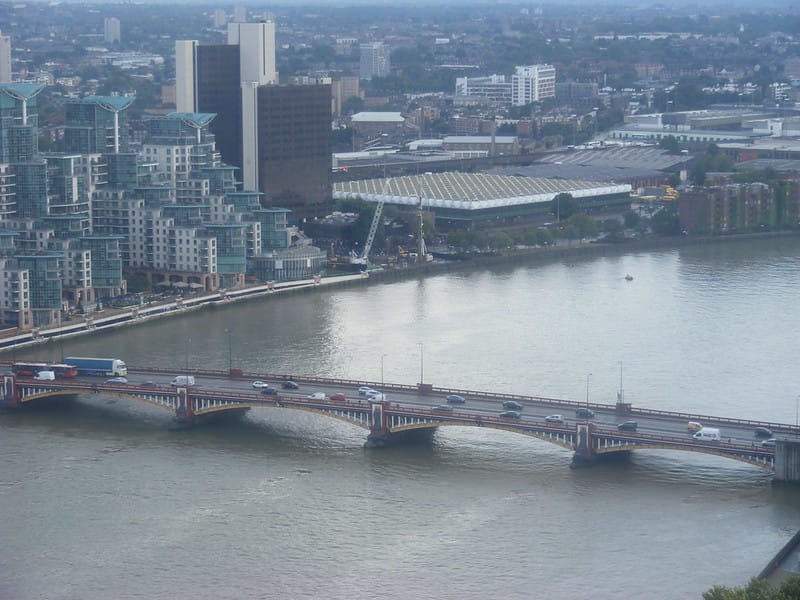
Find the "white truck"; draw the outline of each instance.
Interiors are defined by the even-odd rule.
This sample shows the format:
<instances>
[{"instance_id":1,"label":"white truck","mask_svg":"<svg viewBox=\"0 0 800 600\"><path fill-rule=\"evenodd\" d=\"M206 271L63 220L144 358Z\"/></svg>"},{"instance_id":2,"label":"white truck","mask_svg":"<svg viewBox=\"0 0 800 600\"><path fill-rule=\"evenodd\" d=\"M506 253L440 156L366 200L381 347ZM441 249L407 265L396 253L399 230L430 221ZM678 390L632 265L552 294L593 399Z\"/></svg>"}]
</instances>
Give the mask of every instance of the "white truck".
<instances>
[{"instance_id":1,"label":"white truck","mask_svg":"<svg viewBox=\"0 0 800 600\"><path fill-rule=\"evenodd\" d=\"M693 434L693 438L703 441L721 441L720 431L718 428L704 427L700 429L700 430Z\"/></svg>"},{"instance_id":2,"label":"white truck","mask_svg":"<svg viewBox=\"0 0 800 600\"><path fill-rule=\"evenodd\" d=\"M190 375L181 375L174 377L170 384L171 386L178 387L184 387L191 386L195 385L195 377Z\"/></svg>"}]
</instances>

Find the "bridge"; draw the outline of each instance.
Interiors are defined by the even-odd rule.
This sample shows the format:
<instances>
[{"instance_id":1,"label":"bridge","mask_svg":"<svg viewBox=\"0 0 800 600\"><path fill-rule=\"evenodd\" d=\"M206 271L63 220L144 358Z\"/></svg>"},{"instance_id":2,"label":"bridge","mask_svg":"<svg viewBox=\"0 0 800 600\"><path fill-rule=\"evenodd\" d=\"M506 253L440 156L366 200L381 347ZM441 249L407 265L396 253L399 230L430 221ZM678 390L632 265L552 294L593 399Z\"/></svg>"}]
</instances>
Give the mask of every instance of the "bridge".
<instances>
[{"instance_id":1,"label":"bridge","mask_svg":"<svg viewBox=\"0 0 800 600\"><path fill-rule=\"evenodd\" d=\"M191 370L181 374L194 376L195 386L170 386L174 373L160 368L129 368L126 381L85 376L45 381L5 373L0 409L19 410L31 403L90 395L110 395L145 403L170 413L174 427L188 427L225 415L241 415L253 408L301 410L344 421L367 431L366 447L376 447L431 436L438 428L450 426L490 428L532 437L572 451L574 464L590 463L608 456L646 449L675 450L714 455L743 462L774 474L776 481L800 482L800 429L795 425L638 408L626 403L604 404L434 387L430 384L406 385L283 375L245 374L235 369L228 372ZM689 420L721 429L721 440L697 440L686 428ZM768 428L776 438L774 446L764 445L753 435L756 427ZM360 386L378 389L385 395L383 401L358 394ZM268 395L253 387L254 380L273 383L276 393ZM511 400L523 408L509 415L502 405ZM448 394L464 397L464 404L446 404ZM298 390L282 389L281 383L290 379L298 384ZM621 422L636 421L636 430L619 429Z\"/></svg>"}]
</instances>

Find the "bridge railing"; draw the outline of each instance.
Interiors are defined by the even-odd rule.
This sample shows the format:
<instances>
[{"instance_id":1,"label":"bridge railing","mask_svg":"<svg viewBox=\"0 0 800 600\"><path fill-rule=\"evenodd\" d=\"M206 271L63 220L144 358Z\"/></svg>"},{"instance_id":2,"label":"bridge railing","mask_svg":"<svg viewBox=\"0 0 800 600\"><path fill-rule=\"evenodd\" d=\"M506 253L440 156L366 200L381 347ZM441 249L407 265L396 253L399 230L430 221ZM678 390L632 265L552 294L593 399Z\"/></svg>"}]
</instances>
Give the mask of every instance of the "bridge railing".
<instances>
[{"instance_id":1,"label":"bridge railing","mask_svg":"<svg viewBox=\"0 0 800 600\"><path fill-rule=\"evenodd\" d=\"M694 413L677 412L654 409L632 407L625 416L631 418L635 416L696 421L706 425L727 425L751 427L766 427L777 433L800 435L800 426L767 421L732 418ZM468 398L495 399L499 401L512 400L519 402L523 405L527 403L550 406L555 409L572 410L585 407L595 410L615 411L616 404L591 403L536 396L442 387L435 387L428 395L443 395L456 394ZM271 374L242 372L235 375L234 379L264 379L278 382L288 379L302 383L323 385L332 387L338 385L350 387L368 386L386 392L394 391L410 393L421 393L416 385L389 383L380 384L375 382L354 379L328 378L297 374ZM130 373L156 373L168 375L183 374L221 378L232 378L228 371L205 369L168 369L160 367L137 367L127 366ZM0 364L10 365L10 362L0 361Z\"/></svg>"}]
</instances>

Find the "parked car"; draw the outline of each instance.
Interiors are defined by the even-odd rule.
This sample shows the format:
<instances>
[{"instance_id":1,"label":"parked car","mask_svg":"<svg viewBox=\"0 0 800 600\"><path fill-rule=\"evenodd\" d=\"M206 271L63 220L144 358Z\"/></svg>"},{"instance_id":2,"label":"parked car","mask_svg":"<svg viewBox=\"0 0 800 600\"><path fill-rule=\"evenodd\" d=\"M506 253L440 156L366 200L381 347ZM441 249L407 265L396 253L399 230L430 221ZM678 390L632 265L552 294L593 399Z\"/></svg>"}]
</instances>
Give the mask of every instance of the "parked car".
<instances>
[{"instance_id":1,"label":"parked car","mask_svg":"<svg viewBox=\"0 0 800 600\"><path fill-rule=\"evenodd\" d=\"M128 383L128 381L126 377L115 377L105 380L105 383L112 383L123 384Z\"/></svg>"},{"instance_id":2,"label":"parked car","mask_svg":"<svg viewBox=\"0 0 800 600\"><path fill-rule=\"evenodd\" d=\"M446 398L446 402L449 404L463 404L466 402L465 398L459 395L453 394L452 395L448 395Z\"/></svg>"},{"instance_id":3,"label":"parked car","mask_svg":"<svg viewBox=\"0 0 800 600\"><path fill-rule=\"evenodd\" d=\"M772 438L773 434L771 430L765 427L756 427L753 434L757 437L766 438Z\"/></svg>"},{"instance_id":4,"label":"parked car","mask_svg":"<svg viewBox=\"0 0 800 600\"><path fill-rule=\"evenodd\" d=\"M626 421L617 425L617 429L623 431L637 431L638 425L636 421Z\"/></svg>"},{"instance_id":5,"label":"parked car","mask_svg":"<svg viewBox=\"0 0 800 600\"><path fill-rule=\"evenodd\" d=\"M367 386L363 386L358 388L358 391L359 395L367 396L372 392L377 392L371 388Z\"/></svg>"},{"instance_id":6,"label":"parked car","mask_svg":"<svg viewBox=\"0 0 800 600\"><path fill-rule=\"evenodd\" d=\"M282 382L282 388L285 389L295 390L299 389L299 385L295 382L290 380L286 380Z\"/></svg>"},{"instance_id":7,"label":"parked car","mask_svg":"<svg viewBox=\"0 0 800 600\"><path fill-rule=\"evenodd\" d=\"M265 387L269 387L269 383L259 380L253 381L252 386L252 387L256 389L260 389Z\"/></svg>"},{"instance_id":8,"label":"parked car","mask_svg":"<svg viewBox=\"0 0 800 600\"><path fill-rule=\"evenodd\" d=\"M702 424L692 421L687 422L687 427L688 431L692 432L696 432L702 429L703 428Z\"/></svg>"},{"instance_id":9,"label":"parked car","mask_svg":"<svg viewBox=\"0 0 800 600\"><path fill-rule=\"evenodd\" d=\"M764 440L761 442L761 446L766 447L775 447L776 445L776 438L771 438Z\"/></svg>"},{"instance_id":10,"label":"parked car","mask_svg":"<svg viewBox=\"0 0 800 600\"><path fill-rule=\"evenodd\" d=\"M307 396L308 399L317 400L324 400L326 395L322 392L315 392Z\"/></svg>"},{"instance_id":11,"label":"parked car","mask_svg":"<svg viewBox=\"0 0 800 600\"><path fill-rule=\"evenodd\" d=\"M266 386L268 387L264 387L259 391L263 394L272 395L276 395L278 394L278 390L272 387Z\"/></svg>"},{"instance_id":12,"label":"parked car","mask_svg":"<svg viewBox=\"0 0 800 600\"><path fill-rule=\"evenodd\" d=\"M453 412L453 408L452 406L447 404L443 404L443 405L434 406L432 410L436 411L447 412Z\"/></svg>"},{"instance_id":13,"label":"parked car","mask_svg":"<svg viewBox=\"0 0 800 600\"><path fill-rule=\"evenodd\" d=\"M507 400L502 403L502 407L510 410L520 411L524 408L520 403L512 400Z\"/></svg>"},{"instance_id":14,"label":"parked car","mask_svg":"<svg viewBox=\"0 0 800 600\"><path fill-rule=\"evenodd\" d=\"M590 408L580 407L575 410L576 417L581 418L590 418L594 417L594 413Z\"/></svg>"},{"instance_id":15,"label":"parked car","mask_svg":"<svg viewBox=\"0 0 800 600\"><path fill-rule=\"evenodd\" d=\"M551 423L561 423L563 424L565 422L562 415L558 414L553 414L555 415L550 415L545 418L545 421Z\"/></svg>"},{"instance_id":16,"label":"parked car","mask_svg":"<svg viewBox=\"0 0 800 600\"><path fill-rule=\"evenodd\" d=\"M329 399L333 401L345 401L346 397L344 393L336 393L329 396Z\"/></svg>"},{"instance_id":17,"label":"parked car","mask_svg":"<svg viewBox=\"0 0 800 600\"><path fill-rule=\"evenodd\" d=\"M512 411L506 411L499 414L500 417L505 418L518 419L521 417L521 413L519 411L515 411L511 410Z\"/></svg>"}]
</instances>

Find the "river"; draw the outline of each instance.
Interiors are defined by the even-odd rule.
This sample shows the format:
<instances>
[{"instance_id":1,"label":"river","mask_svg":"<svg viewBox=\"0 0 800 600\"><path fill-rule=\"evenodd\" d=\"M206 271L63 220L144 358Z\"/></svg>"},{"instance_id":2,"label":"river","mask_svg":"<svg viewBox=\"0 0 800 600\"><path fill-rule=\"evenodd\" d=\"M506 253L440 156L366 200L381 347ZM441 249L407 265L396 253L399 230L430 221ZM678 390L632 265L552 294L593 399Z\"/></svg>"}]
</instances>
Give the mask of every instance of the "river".
<instances>
[{"instance_id":1,"label":"river","mask_svg":"<svg viewBox=\"0 0 800 600\"><path fill-rule=\"evenodd\" d=\"M432 444L364 451L364 431L323 417L279 409L253 410L244 422L185 432L169 432L166 412L103 396L67 405L0 415L0 501L4 509L0 525L0 599L196 598L467 599L497 598L697 598L713 584L741 585L757 574L800 524L800 489L772 485L767 472L734 461L689 453L641 450L628 461L570 470L571 453L547 443L503 432L454 427L438 430ZM227 369L229 365L251 372L298 374L475 389L613 403L620 387L634 406L795 423L799 406L795 356L800 319L800 237L752 240L442 274L423 278L234 304L19 352L16 357L119 356L132 365Z\"/></svg>"}]
</instances>

